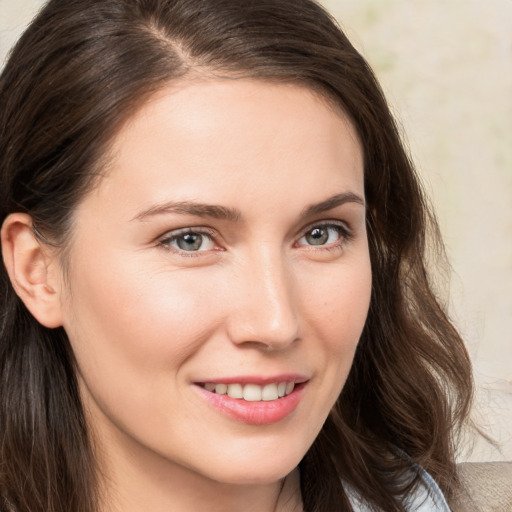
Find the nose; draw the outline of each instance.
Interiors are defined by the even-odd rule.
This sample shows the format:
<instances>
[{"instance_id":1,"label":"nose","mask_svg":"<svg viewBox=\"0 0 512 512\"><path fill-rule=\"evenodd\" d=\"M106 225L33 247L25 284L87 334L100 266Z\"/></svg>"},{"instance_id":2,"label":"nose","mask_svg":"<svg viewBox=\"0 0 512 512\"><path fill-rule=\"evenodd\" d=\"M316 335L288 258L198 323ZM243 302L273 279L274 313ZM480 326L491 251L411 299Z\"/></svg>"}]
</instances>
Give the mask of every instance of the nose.
<instances>
[{"instance_id":1,"label":"nose","mask_svg":"<svg viewBox=\"0 0 512 512\"><path fill-rule=\"evenodd\" d=\"M283 350L299 338L299 315L294 283L293 273L289 265L284 261L282 256L275 253L261 251L237 268L236 276L233 276L231 297L233 302L228 321L228 334L233 343L259 347L269 350Z\"/></svg>"}]
</instances>

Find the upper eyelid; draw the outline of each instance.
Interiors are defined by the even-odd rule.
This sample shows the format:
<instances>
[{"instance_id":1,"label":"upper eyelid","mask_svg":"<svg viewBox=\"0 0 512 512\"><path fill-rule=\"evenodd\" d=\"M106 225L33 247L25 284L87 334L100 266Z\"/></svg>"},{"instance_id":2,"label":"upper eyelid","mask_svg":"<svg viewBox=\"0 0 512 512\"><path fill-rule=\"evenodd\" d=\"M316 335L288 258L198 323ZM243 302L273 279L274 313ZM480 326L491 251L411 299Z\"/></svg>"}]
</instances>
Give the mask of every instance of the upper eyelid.
<instances>
[{"instance_id":1,"label":"upper eyelid","mask_svg":"<svg viewBox=\"0 0 512 512\"><path fill-rule=\"evenodd\" d=\"M338 228L340 232L341 239L328 245L338 244L344 241L347 241L352 239L354 235L351 228L344 223L332 221L328 222L315 223L311 225L302 231L302 235L298 237L295 243L296 245L302 239L306 237L307 233L318 227L323 228ZM326 246L319 246L316 248L320 249Z\"/></svg>"},{"instance_id":2,"label":"upper eyelid","mask_svg":"<svg viewBox=\"0 0 512 512\"><path fill-rule=\"evenodd\" d=\"M163 241L167 239L171 239L190 233L195 233L210 236L213 240L217 235L217 231L207 227L202 226L200 227L191 227L179 228L167 231L162 235L158 237L158 240Z\"/></svg>"},{"instance_id":3,"label":"upper eyelid","mask_svg":"<svg viewBox=\"0 0 512 512\"><path fill-rule=\"evenodd\" d=\"M338 227L342 229L351 234L352 234L353 230L349 222L333 219L324 219L326 220L321 220L313 222L307 225L300 230L297 235L301 237L304 236L307 232L316 227Z\"/></svg>"}]
</instances>

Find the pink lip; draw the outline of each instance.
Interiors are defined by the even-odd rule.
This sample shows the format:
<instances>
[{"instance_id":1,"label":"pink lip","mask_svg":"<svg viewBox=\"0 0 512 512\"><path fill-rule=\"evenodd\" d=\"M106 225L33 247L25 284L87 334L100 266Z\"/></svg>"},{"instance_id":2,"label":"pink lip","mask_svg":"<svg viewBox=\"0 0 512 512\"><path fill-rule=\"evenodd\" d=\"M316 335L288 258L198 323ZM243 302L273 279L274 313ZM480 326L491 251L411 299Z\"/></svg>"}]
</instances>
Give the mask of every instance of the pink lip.
<instances>
[{"instance_id":1,"label":"pink lip","mask_svg":"<svg viewBox=\"0 0 512 512\"><path fill-rule=\"evenodd\" d=\"M251 402L240 399L235 399L228 396L210 392L200 386L195 386L198 391L216 410L232 419L243 423L255 425L266 425L276 423L284 419L291 414L296 409L302 397L304 389L307 384L303 378L298 378L301 382L297 383L293 391L286 396L273 401L263 401ZM223 379L218 381L212 380L207 382L238 383L252 383L260 385L275 382L295 382L294 378L282 378L285 376L280 376L277 380L273 378L272 380L261 378L259 379L252 377L240 379Z\"/></svg>"},{"instance_id":2,"label":"pink lip","mask_svg":"<svg viewBox=\"0 0 512 512\"><path fill-rule=\"evenodd\" d=\"M297 384L306 382L308 378L302 375L289 373L291 374L282 374L275 376L264 377L260 375L247 376L223 377L208 379L200 382L203 383L217 383L232 384L236 383L245 384L256 384L262 386L273 383L286 382L293 382Z\"/></svg>"}]
</instances>

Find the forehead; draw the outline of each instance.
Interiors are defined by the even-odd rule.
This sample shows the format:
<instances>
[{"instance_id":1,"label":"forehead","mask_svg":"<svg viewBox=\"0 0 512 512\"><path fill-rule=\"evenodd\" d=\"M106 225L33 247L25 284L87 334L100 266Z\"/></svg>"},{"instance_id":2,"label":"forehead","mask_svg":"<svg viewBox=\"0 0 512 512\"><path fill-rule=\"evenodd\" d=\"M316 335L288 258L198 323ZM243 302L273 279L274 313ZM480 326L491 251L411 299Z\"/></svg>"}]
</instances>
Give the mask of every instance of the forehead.
<instances>
[{"instance_id":1,"label":"forehead","mask_svg":"<svg viewBox=\"0 0 512 512\"><path fill-rule=\"evenodd\" d=\"M349 188L363 194L363 165L361 148L354 128L346 116L329 101L309 89L296 85L244 79L219 79L182 83L166 87L149 98L122 127L114 138L109 158L110 164L99 188L104 198L112 197L123 188L126 204L130 199L151 202L166 201L171 194L174 200L199 199L203 201L232 203L244 196L249 199L257 189L276 199L290 189L308 203L318 198L307 198L308 192L319 195L319 201L325 196Z\"/></svg>"}]
</instances>

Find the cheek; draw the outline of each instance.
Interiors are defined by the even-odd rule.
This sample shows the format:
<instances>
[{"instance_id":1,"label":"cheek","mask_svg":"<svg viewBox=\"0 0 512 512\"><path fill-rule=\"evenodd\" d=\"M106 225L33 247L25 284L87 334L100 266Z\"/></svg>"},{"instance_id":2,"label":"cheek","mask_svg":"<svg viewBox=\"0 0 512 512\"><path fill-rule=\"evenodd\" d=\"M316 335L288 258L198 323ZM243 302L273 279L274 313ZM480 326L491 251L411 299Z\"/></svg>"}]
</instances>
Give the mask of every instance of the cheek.
<instances>
[{"instance_id":1,"label":"cheek","mask_svg":"<svg viewBox=\"0 0 512 512\"><path fill-rule=\"evenodd\" d=\"M322 338L331 350L335 352L344 352L348 350L354 350L359 340L368 312L371 293L371 270L369 260L363 257L357 264L352 265L340 264L324 270L322 274L306 280L303 284L304 291L300 294L304 297L303 308L306 313L310 324L315 326L322 334Z\"/></svg>"},{"instance_id":2,"label":"cheek","mask_svg":"<svg viewBox=\"0 0 512 512\"><path fill-rule=\"evenodd\" d=\"M369 260L363 252L359 258L322 267L318 272L303 273L308 276L301 281L300 295L302 299L301 306L304 324L307 330L304 337L310 342L304 344L306 352L300 356L306 360L311 361L313 366L320 369L311 385L316 398L310 412L319 420L315 422L311 421L308 427L310 438L315 438L342 390L352 366L354 356L367 316L371 292L371 269Z\"/></svg>"},{"instance_id":3,"label":"cheek","mask_svg":"<svg viewBox=\"0 0 512 512\"><path fill-rule=\"evenodd\" d=\"M345 262L328 269L325 274L317 275L315 279L304 283L304 288L310 292L301 294L304 298L303 312L305 311L306 325L310 326L312 339L317 341L309 347L308 357L316 361L324 368L322 386L325 386L324 391L318 395L323 397L320 404L324 410L330 410L342 390L352 365L355 352L367 317L371 293L371 269L369 259L363 255L350 266Z\"/></svg>"},{"instance_id":4,"label":"cheek","mask_svg":"<svg viewBox=\"0 0 512 512\"><path fill-rule=\"evenodd\" d=\"M87 274L75 276L66 329L76 358L82 389L82 400L91 413L92 423L105 418L123 430L130 430L135 437L149 429L148 436L154 436L156 431L164 431L173 421L171 404L179 404L185 381L186 362L199 351L219 323L214 312L208 308L212 291L204 280L194 281L192 273L158 272L146 273L134 270L131 265L120 264L113 268L89 268ZM148 418L152 418L150 425L146 424Z\"/></svg>"},{"instance_id":5,"label":"cheek","mask_svg":"<svg viewBox=\"0 0 512 512\"><path fill-rule=\"evenodd\" d=\"M216 323L212 310L208 308L207 299L211 293L204 281L195 274L160 272L145 273L136 269L139 265L132 266L120 264L109 268L102 266L95 269L89 265L87 274L78 274L72 283L73 295L67 307L69 312L65 326L73 346L82 374L87 369L93 372L98 368L110 366L118 372L125 371L132 379L156 369L177 366L199 347Z\"/></svg>"}]
</instances>

